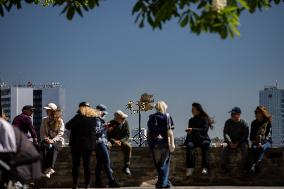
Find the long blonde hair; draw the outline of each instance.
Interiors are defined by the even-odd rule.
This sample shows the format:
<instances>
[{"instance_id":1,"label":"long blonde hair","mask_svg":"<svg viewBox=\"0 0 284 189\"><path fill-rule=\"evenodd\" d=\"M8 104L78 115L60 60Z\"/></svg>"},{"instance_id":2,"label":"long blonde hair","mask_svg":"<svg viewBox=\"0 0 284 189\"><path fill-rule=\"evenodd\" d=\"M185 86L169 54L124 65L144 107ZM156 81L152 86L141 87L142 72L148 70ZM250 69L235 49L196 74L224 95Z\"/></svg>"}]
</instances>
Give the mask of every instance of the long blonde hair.
<instances>
[{"instance_id":1,"label":"long blonde hair","mask_svg":"<svg viewBox=\"0 0 284 189\"><path fill-rule=\"evenodd\" d=\"M49 128L53 130L54 131L58 131L61 125L62 121L62 113L61 109L55 109L57 110L52 110L52 113L51 118L48 123Z\"/></svg>"},{"instance_id":2,"label":"long blonde hair","mask_svg":"<svg viewBox=\"0 0 284 189\"><path fill-rule=\"evenodd\" d=\"M78 112L79 112L83 115L87 117L99 117L99 111L93 108L86 106L80 106Z\"/></svg>"}]
</instances>

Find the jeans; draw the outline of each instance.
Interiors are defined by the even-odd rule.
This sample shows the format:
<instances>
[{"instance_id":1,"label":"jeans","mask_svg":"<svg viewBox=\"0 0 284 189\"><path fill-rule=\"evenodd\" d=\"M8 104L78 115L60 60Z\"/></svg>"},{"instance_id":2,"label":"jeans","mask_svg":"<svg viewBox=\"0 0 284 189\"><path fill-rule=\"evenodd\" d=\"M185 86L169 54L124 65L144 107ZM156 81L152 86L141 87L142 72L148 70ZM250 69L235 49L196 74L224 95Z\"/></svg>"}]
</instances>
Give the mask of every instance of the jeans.
<instances>
[{"instance_id":1,"label":"jeans","mask_svg":"<svg viewBox=\"0 0 284 189\"><path fill-rule=\"evenodd\" d=\"M186 157L187 168L194 168L195 166L195 158L194 149L198 147L200 147L202 152L202 168L208 168L209 166L209 151L210 141L203 141L203 142L198 144L193 142L188 142L186 145L187 152Z\"/></svg>"},{"instance_id":2,"label":"jeans","mask_svg":"<svg viewBox=\"0 0 284 189\"><path fill-rule=\"evenodd\" d=\"M239 144L237 148L239 148L241 150L242 156L242 166L244 170L247 170L249 168L248 165L248 144L247 142L243 142ZM231 149L231 148L229 145L225 147L222 150L222 166L223 168L227 168L227 166L229 162L229 156L234 149Z\"/></svg>"},{"instance_id":3,"label":"jeans","mask_svg":"<svg viewBox=\"0 0 284 189\"><path fill-rule=\"evenodd\" d=\"M42 164L43 171L44 170L48 170L46 169L51 168L53 169L58 155L58 147L54 146L56 145L50 144L51 145L44 143L41 146Z\"/></svg>"},{"instance_id":4,"label":"jeans","mask_svg":"<svg viewBox=\"0 0 284 189\"><path fill-rule=\"evenodd\" d=\"M264 157L265 152L269 149L271 148L271 143L267 142L263 144L262 147L259 148L257 145L252 145L252 151L253 159L254 163L257 163L262 161Z\"/></svg>"},{"instance_id":5,"label":"jeans","mask_svg":"<svg viewBox=\"0 0 284 189\"><path fill-rule=\"evenodd\" d=\"M86 186L91 185L91 162L92 150L77 150L71 149L73 165L72 171L73 181L73 185L76 186L77 186L78 182L78 179L80 171L80 164L81 158L82 156L84 170L85 184Z\"/></svg>"},{"instance_id":6,"label":"jeans","mask_svg":"<svg viewBox=\"0 0 284 189\"><path fill-rule=\"evenodd\" d=\"M172 185L171 184L169 180L170 159L170 154L169 149L167 145L157 145L152 149L152 153L154 162L158 175L158 180L156 184L156 188L162 188L168 186Z\"/></svg>"},{"instance_id":7,"label":"jeans","mask_svg":"<svg viewBox=\"0 0 284 189\"><path fill-rule=\"evenodd\" d=\"M101 173L102 167L103 167L107 176L109 180L109 182L114 181L113 172L110 166L110 158L108 149L106 144L102 143L97 143L96 152L96 157L97 161L95 173L96 175L96 185L100 185L101 183Z\"/></svg>"},{"instance_id":8,"label":"jeans","mask_svg":"<svg viewBox=\"0 0 284 189\"><path fill-rule=\"evenodd\" d=\"M130 143L128 142L122 142L121 145L121 149L123 153L124 157L124 163L125 167L129 167L130 165L130 161L132 154L132 147ZM109 141L109 148L112 148L112 145Z\"/></svg>"}]
</instances>

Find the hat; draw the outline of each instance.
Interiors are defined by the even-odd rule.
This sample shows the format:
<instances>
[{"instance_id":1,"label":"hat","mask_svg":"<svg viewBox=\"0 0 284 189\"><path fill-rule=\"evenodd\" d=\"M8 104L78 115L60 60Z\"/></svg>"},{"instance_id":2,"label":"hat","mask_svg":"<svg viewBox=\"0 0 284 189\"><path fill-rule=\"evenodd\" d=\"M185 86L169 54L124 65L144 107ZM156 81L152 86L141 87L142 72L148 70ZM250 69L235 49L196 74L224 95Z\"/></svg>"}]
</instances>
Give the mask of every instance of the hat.
<instances>
[{"instance_id":1,"label":"hat","mask_svg":"<svg viewBox=\"0 0 284 189\"><path fill-rule=\"evenodd\" d=\"M79 107L90 107L90 104L89 103L84 101L85 102L81 102L79 105Z\"/></svg>"},{"instance_id":2,"label":"hat","mask_svg":"<svg viewBox=\"0 0 284 189\"><path fill-rule=\"evenodd\" d=\"M45 108L44 106L44 109L49 110L57 110L57 105L53 103L49 103Z\"/></svg>"},{"instance_id":3,"label":"hat","mask_svg":"<svg viewBox=\"0 0 284 189\"><path fill-rule=\"evenodd\" d=\"M22 109L22 111L29 110L31 109L32 110L36 109L31 105L25 105Z\"/></svg>"},{"instance_id":4,"label":"hat","mask_svg":"<svg viewBox=\"0 0 284 189\"><path fill-rule=\"evenodd\" d=\"M236 113L241 114L242 112L240 108L239 107L235 107L230 111L227 113Z\"/></svg>"},{"instance_id":5,"label":"hat","mask_svg":"<svg viewBox=\"0 0 284 189\"><path fill-rule=\"evenodd\" d=\"M124 113L120 110L117 110L114 114L115 117L119 116L123 118L127 118L128 116L128 115Z\"/></svg>"},{"instance_id":6,"label":"hat","mask_svg":"<svg viewBox=\"0 0 284 189\"><path fill-rule=\"evenodd\" d=\"M107 109L107 107L105 105L101 104L100 104L96 106L96 109L100 111L102 111L106 116L108 114Z\"/></svg>"}]
</instances>

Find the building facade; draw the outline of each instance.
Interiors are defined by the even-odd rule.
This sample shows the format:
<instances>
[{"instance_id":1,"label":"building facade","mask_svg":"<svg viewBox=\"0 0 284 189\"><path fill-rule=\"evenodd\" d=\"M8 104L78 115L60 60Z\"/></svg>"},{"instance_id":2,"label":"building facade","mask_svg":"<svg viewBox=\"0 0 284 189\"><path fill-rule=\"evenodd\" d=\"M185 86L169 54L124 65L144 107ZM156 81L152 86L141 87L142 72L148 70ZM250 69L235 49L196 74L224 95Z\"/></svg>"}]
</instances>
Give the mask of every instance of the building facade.
<instances>
[{"instance_id":1,"label":"building facade","mask_svg":"<svg viewBox=\"0 0 284 189\"><path fill-rule=\"evenodd\" d=\"M260 105L262 105L266 107L272 115L272 135L273 147L284 147L284 89L278 89L276 84L276 86L269 86L264 88L264 90L261 90L259 94L260 102L259 100Z\"/></svg>"},{"instance_id":2,"label":"building facade","mask_svg":"<svg viewBox=\"0 0 284 189\"><path fill-rule=\"evenodd\" d=\"M1 101L2 109L6 116L8 116L11 123L14 117L22 113L22 107L26 105L34 105L35 109L33 116L33 124L39 135L39 130L41 123L42 117L46 116L46 112L42 108L48 104L48 103L52 102L58 105L63 111L63 116L64 118L65 100L65 90L60 84L56 82L52 82L47 84L41 85L34 85L29 82L27 85L17 85L11 86L7 84L1 84Z\"/></svg>"}]
</instances>

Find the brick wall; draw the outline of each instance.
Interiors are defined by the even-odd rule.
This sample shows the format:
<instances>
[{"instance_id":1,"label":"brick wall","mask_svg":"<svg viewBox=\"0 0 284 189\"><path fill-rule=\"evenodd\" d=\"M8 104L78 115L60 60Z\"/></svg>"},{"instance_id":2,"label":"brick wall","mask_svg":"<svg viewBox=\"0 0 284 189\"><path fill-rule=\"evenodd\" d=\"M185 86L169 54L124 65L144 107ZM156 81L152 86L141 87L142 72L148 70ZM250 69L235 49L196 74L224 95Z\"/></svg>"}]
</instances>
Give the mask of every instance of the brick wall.
<instances>
[{"instance_id":1,"label":"brick wall","mask_svg":"<svg viewBox=\"0 0 284 189\"><path fill-rule=\"evenodd\" d=\"M185 157L186 153L184 148L180 147L175 150L171 160L170 179L175 186L207 186L209 185L214 186L231 185L262 186L284 186L284 149L272 149L267 153L263 162L262 171L257 175L251 176L253 175L242 174L240 169L241 153L235 153L231 155L230 164L229 166L231 171L228 173L224 173L220 168L220 158L221 148L210 148L210 171L207 176L201 175L201 165L200 150L195 151L198 155L196 166L196 171L194 175L190 177L185 177ZM155 183L156 175L151 154L148 148L133 148L132 164L131 165L132 176L127 176L122 172L123 164L123 153L118 149L113 149L111 153L112 169L113 167L114 174L118 181L124 186L150 186ZM72 186L72 181L71 170L72 166L71 155L68 147L61 150L57 160L55 170L56 172L51 179L43 179L39 182L42 187L68 187ZM95 155L93 156L92 175L93 184L95 182L95 177L94 173L95 169ZM81 183L83 183L83 171L81 171ZM106 185L108 180L103 180ZM106 177L104 172L102 172L104 178Z\"/></svg>"}]
</instances>

